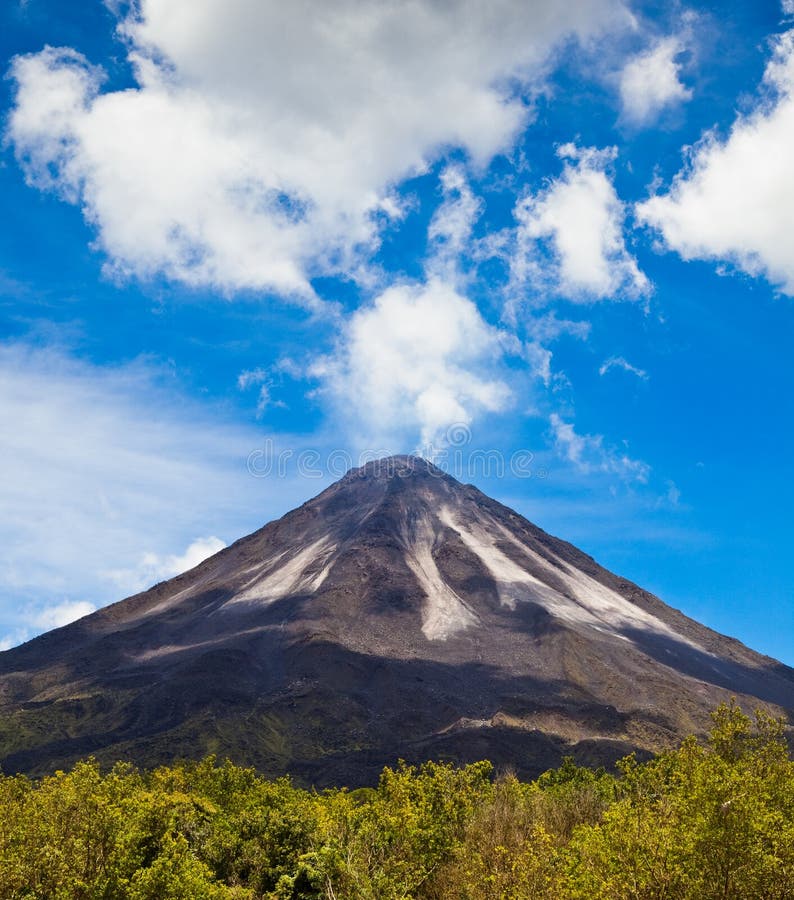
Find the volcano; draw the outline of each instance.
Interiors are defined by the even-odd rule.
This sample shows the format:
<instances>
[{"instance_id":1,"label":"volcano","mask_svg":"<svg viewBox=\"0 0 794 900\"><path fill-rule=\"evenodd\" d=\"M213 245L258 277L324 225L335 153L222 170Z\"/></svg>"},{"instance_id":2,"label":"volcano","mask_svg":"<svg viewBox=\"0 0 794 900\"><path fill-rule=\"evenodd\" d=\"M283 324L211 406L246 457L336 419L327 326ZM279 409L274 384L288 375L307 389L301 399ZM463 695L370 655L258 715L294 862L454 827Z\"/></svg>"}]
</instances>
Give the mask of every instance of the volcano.
<instances>
[{"instance_id":1,"label":"volcano","mask_svg":"<svg viewBox=\"0 0 794 900\"><path fill-rule=\"evenodd\" d=\"M650 752L675 744L683 735L707 729L710 710L733 695L743 706L788 715L794 707L794 670L699 624L627 580L610 573L572 545L549 535L515 512L417 457L389 457L355 469L304 505L223 550L190 571L0 655L0 764L5 772L45 773L91 754L104 762L123 758L146 766L215 753L274 775L289 773L305 784L371 784L384 764L433 758L465 762L485 758L531 777L571 755L581 762L607 764L631 751Z\"/></svg>"}]
</instances>

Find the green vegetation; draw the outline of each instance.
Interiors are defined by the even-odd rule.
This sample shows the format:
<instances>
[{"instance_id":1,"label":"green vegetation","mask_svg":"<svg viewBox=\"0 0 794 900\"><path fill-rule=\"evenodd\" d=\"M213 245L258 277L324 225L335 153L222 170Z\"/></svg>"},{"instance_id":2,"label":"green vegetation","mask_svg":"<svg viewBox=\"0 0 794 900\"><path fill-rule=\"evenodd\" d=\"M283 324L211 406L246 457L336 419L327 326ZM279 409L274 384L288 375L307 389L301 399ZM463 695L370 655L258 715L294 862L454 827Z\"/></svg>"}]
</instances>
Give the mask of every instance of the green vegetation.
<instances>
[{"instance_id":1,"label":"green vegetation","mask_svg":"<svg viewBox=\"0 0 794 900\"><path fill-rule=\"evenodd\" d=\"M0 898L46 898L50 900L254 900L360 899L367 900L709 900L794 899L794 764L790 760L782 723L758 712L753 723L734 704L716 710L710 740L687 739L680 748L644 763L625 758L616 776L575 766L571 761L527 784L507 774L496 777L487 761L461 768L435 763L384 770L377 789L308 792L285 780L268 781L251 770L209 760L142 772L121 762L103 775L93 760L35 782L23 776L0 777Z\"/></svg>"}]
</instances>

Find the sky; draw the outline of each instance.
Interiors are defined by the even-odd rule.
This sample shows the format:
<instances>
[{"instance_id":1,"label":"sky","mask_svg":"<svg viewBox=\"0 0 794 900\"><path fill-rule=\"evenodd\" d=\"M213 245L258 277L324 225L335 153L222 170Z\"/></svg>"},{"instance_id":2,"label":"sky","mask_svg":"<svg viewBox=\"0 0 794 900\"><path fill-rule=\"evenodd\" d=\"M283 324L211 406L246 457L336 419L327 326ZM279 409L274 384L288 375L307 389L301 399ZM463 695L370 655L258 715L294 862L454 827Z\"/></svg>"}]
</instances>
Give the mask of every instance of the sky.
<instances>
[{"instance_id":1,"label":"sky","mask_svg":"<svg viewBox=\"0 0 794 900\"><path fill-rule=\"evenodd\" d=\"M0 648L7 648L176 574L318 493L351 466L388 453L420 453L704 623L794 666L791 443L794 432L794 1L741 0L731 3L523 0L324 0L135 0L9 0L0 7L2 142L0 161Z\"/></svg>"}]
</instances>

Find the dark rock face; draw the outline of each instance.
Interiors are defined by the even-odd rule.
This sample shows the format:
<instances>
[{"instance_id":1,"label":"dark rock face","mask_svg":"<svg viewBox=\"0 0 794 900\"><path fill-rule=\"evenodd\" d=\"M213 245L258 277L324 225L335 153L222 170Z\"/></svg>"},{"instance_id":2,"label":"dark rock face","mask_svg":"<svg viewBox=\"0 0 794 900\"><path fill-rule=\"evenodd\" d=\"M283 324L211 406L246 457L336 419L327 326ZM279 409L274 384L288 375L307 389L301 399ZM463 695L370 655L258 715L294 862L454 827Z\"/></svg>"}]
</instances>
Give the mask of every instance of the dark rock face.
<instances>
[{"instance_id":1,"label":"dark rock face","mask_svg":"<svg viewBox=\"0 0 794 900\"><path fill-rule=\"evenodd\" d=\"M0 763L4 771L44 772L90 754L107 761L122 757L147 765L214 752L276 775L286 772L315 785L370 783L385 764L434 758L468 761L485 757L533 776L571 754L589 762L610 762L633 749L653 751L708 726L708 711L734 694L748 709L761 705L779 714L794 710L794 671L698 624L500 504L414 457L391 457L352 471L313 500L217 554L191 571L0 655Z\"/></svg>"}]
</instances>

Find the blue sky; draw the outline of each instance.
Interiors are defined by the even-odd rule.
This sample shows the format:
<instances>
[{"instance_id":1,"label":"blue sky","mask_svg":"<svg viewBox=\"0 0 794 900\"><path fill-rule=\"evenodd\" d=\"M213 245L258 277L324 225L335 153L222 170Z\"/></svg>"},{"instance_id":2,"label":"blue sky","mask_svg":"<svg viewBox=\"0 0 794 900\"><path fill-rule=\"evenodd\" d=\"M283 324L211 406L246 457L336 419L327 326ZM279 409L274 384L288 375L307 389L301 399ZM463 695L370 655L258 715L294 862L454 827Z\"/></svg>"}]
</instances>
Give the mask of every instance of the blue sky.
<instances>
[{"instance_id":1,"label":"blue sky","mask_svg":"<svg viewBox=\"0 0 794 900\"><path fill-rule=\"evenodd\" d=\"M252 0L89 0L82 4L12 0L0 12L4 67L0 245L0 442L0 646L8 646L174 574L310 497L364 453L420 451L697 619L794 665L794 604L790 540L794 300L794 3L693 4L495 0L293 3ZM476 463L483 450L506 461L503 472Z\"/></svg>"}]
</instances>

